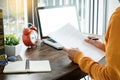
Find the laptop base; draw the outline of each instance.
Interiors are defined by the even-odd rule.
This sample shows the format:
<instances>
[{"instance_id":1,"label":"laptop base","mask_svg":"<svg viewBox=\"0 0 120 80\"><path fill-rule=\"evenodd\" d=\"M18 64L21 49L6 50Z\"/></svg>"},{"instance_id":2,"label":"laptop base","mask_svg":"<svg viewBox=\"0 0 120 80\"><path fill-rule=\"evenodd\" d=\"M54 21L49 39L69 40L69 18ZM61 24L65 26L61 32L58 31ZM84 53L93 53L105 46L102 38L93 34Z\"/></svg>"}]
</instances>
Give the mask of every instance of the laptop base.
<instances>
[{"instance_id":1,"label":"laptop base","mask_svg":"<svg viewBox=\"0 0 120 80\"><path fill-rule=\"evenodd\" d=\"M50 38L45 38L47 39L43 39L43 43L44 43L55 48L55 49L60 50L64 48L62 45Z\"/></svg>"}]
</instances>

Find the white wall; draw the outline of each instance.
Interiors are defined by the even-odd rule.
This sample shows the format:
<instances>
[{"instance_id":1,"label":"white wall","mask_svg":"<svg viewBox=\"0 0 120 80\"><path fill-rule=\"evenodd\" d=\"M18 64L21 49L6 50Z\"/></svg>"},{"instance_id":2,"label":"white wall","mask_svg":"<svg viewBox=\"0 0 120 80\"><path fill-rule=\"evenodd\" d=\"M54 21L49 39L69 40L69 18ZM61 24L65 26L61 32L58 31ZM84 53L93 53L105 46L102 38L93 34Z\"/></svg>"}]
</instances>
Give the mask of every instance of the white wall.
<instances>
[{"instance_id":1,"label":"white wall","mask_svg":"<svg viewBox=\"0 0 120 80\"><path fill-rule=\"evenodd\" d=\"M120 6L120 2L119 4L118 0L108 0L108 7L107 11L108 9L107 13L108 17L107 15L107 24L109 21L110 17L114 11L115 11L118 6Z\"/></svg>"}]
</instances>

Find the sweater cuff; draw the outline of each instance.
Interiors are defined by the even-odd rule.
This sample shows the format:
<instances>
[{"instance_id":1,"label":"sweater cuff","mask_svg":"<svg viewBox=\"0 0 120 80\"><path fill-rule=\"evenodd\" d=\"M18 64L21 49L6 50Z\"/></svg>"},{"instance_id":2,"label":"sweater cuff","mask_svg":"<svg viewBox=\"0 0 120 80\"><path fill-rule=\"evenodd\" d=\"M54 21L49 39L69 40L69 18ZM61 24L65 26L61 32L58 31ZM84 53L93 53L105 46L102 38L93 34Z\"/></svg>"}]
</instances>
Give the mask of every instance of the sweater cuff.
<instances>
[{"instance_id":1,"label":"sweater cuff","mask_svg":"<svg viewBox=\"0 0 120 80\"><path fill-rule=\"evenodd\" d=\"M78 64L80 60L84 57L86 56L81 52L77 52L75 56L74 57L73 61L75 61L73 62Z\"/></svg>"}]
</instances>

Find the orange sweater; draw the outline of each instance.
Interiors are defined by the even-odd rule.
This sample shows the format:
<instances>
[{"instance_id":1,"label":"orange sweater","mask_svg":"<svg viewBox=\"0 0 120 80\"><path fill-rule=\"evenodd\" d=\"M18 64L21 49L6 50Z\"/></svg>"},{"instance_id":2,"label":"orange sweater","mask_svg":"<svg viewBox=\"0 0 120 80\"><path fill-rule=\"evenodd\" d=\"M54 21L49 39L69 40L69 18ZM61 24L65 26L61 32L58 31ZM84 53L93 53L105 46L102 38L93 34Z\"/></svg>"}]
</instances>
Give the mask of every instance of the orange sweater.
<instances>
[{"instance_id":1,"label":"orange sweater","mask_svg":"<svg viewBox=\"0 0 120 80\"><path fill-rule=\"evenodd\" d=\"M116 9L116 10L111 17L108 28L108 30L105 37L106 44L105 45L106 59L105 57L106 61L106 65L103 65L99 63L94 61L90 58L83 55L84 54L77 53L74 58L74 62L78 64L80 66L81 70L82 70L87 73L95 80L120 80L120 35L119 37L120 33L120 7Z\"/></svg>"}]
</instances>

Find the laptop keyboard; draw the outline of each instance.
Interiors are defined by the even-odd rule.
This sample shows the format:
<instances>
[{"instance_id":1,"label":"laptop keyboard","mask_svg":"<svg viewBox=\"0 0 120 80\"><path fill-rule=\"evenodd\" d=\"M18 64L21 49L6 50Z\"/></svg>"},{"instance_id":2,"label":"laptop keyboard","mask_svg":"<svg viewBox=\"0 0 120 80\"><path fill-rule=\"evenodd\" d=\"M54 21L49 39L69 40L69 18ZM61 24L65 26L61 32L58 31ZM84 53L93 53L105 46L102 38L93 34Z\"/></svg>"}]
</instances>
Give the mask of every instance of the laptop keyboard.
<instances>
[{"instance_id":1,"label":"laptop keyboard","mask_svg":"<svg viewBox=\"0 0 120 80\"><path fill-rule=\"evenodd\" d=\"M58 43L56 41L50 38L47 38L47 40L53 42L54 43Z\"/></svg>"}]
</instances>

